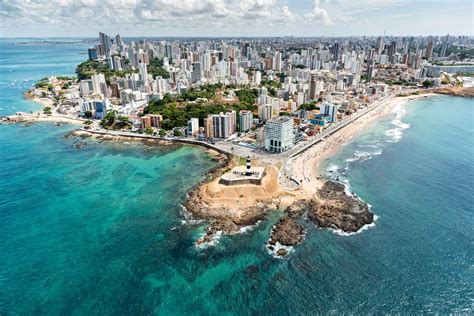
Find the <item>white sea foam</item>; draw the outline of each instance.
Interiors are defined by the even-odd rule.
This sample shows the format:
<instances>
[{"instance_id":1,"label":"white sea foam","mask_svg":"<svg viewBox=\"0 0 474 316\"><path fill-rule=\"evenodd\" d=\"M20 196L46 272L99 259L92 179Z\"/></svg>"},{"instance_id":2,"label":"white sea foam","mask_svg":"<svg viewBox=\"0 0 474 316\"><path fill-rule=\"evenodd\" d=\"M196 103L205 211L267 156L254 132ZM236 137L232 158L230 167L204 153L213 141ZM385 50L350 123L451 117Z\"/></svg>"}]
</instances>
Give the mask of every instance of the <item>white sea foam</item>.
<instances>
[{"instance_id":1,"label":"white sea foam","mask_svg":"<svg viewBox=\"0 0 474 316\"><path fill-rule=\"evenodd\" d=\"M244 226L239 229L239 233L245 233L251 231L257 227L261 222L261 220L258 221L253 225Z\"/></svg>"},{"instance_id":2,"label":"white sea foam","mask_svg":"<svg viewBox=\"0 0 474 316\"><path fill-rule=\"evenodd\" d=\"M199 249L203 249L208 248L208 247L217 245L222 236L222 231L217 231L216 233L212 235L211 240L210 242L204 242L200 244L195 243L195 248ZM201 237L200 237L197 239L202 238L207 234L205 232Z\"/></svg>"},{"instance_id":3,"label":"white sea foam","mask_svg":"<svg viewBox=\"0 0 474 316\"><path fill-rule=\"evenodd\" d=\"M277 241L275 245L269 245L268 242L266 248L268 252L268 253L277 259L281 259L285 258L289 254L294 252L294 247L292 246L287 246L283 245L278 242ZM277 255L277 252L281 249L283 249L287 251L287 253L285 256L281 256ZM271 250L267 247L271 246L275 249Z\"/></svg>"},{"instance_id":4,"label":"white sea foam","mask_svg":"<svg viewBox=\"0 0 474 316\"><path fill-rule=\"evenodd\" d=\"M356 150L353 155L353 156L347 159L346 158L346 162L352 163L353 162L359 161L361 162L372 159L374 157L372 156L381 155L382 153L382 149L378 149L374 151L362 151ZM375 147L370 147L373 148L377 148Z\"/></svg>"},{"instance_id":5,"label":"white sea foam","mask_svg":"<svg viewBox=\"0 0 474 316\"><path fill-rule=\"evenodd\" d=\"M327 168L328 169L326 169L328 173L331 172L337 172L339 168L336 164L332 163L330 163Z\"/></svg>"},{"instance_id":6,"label":"white sea foam","mask_svg":"<svg viewBox=\"0 0 474 316\"><path fill-rule=\"evenodd\" d=\"M403 137L403 130L410 128L410 124L402 122L403 117L407 114L407 113L406 109L401 105L403 104L398 104L392 111L395 115L394 119L390 122L396 127L392 129L386 131L385 134L389 139L385 140L388 142L399 142Z\"/></svg>"}]
</instances>

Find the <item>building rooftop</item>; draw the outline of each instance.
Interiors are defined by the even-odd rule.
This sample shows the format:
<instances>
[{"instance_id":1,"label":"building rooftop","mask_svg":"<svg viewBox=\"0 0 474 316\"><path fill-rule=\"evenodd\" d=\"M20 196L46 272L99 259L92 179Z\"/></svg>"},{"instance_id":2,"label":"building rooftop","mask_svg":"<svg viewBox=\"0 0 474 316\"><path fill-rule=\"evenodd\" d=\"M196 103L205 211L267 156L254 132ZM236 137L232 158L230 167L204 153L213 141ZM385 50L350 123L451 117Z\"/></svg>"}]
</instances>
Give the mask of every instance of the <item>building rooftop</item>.
<instances>
[{"instance_id":1,"label":"building rooftop","mask_svg":"<svg viewBox=\"0 0 474 316\"><path fill-rule=\"evenodd\" d=\"M273 118L268 120L267 123L271 122L272 123L285 123L291 120L292 120L292 118L287 116L279 116L281 117Z\"/></svg>"}]
</instances>

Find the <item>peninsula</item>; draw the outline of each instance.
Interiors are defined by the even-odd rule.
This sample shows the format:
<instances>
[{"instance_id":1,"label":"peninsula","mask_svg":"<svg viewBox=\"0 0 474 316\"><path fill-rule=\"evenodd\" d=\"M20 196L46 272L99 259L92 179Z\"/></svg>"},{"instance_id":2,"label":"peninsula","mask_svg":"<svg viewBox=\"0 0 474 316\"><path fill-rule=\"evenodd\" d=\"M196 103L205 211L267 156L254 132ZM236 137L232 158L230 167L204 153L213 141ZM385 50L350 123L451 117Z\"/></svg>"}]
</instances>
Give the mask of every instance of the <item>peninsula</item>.
<instances>
[{"instance_id":1,"label":"peninsula","mask_svg":"<svg viewBox=\"0 0 474 316\"><path fill-rule=\"evenodd\" d=\"M74 123L81 126L74 134L83 137L99 137L113 139L132 139L166 143L178 142L199 145L211 150L218 165L203 181L192 190L183 205L193 217L207 220L209 224L205 235L196 240L197 247L205 246L219 234L237 234L245 228L265 219L269 212L280 210L285 214L270 232L267 249L276 256L286 256L292 247L303 241L308 221L319 228L355 233L374 222L375 217L368 205L335 180L327 180L320 170L320 163L336 152L338 148L376 119L389 113L396 106L417 98L424 98L436 94L447 94L474 97L474 89L469 83L474 70L474 65L461 44L447 38L428 37L419 43L406 42L404 38L389 37L359 38L270 39L142 41L126 41L118 35L111 37L101 32L98 41L88 51L88 60L78 65L75 76L55 76L42 79L24 96L43 105L42 111L1 117L4 123L47 121ZM460 50L452 53L442 52L447 43L460 46Z\"/></svg>"}]
</instances>

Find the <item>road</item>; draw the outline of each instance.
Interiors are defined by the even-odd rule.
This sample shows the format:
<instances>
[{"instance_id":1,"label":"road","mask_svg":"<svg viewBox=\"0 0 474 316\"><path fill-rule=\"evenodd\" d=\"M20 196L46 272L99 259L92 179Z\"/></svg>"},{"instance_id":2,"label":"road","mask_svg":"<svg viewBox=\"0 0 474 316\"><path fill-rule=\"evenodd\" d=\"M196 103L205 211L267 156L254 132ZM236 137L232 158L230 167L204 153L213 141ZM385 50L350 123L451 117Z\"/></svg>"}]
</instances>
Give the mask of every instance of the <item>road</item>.
<instances>
[{"instance_id":1,"label":"road","mask_svg":"<svg viewBox=\"0 0 474 316\"><path fill-rule=\"evenodd\" d=\"M279 180L282 187L289 190L295 190L295 182L292 178L291 165L292 160L306 150L318 143L325 140L325 138L331 135L372 111L386 103L386 101L394 96L390 94L373 103L369 106L351 115L336 123L331 124L330 126L321 133L319 133L307 141L302 142L296 145L288 151L282 154L282 166L279 173Z\"/></svg>"}]
</instances>

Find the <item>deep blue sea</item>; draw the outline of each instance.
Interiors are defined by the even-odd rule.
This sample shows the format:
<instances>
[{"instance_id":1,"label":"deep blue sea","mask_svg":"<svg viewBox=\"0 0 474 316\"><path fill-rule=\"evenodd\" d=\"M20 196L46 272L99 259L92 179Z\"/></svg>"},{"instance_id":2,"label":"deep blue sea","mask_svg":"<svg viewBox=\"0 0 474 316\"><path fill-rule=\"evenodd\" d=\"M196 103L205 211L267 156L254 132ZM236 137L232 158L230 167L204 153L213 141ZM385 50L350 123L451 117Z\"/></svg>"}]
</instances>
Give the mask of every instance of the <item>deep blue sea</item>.
<instances>
[{"instance_id":1,"label":"deep blue sea","mask_svg":"<svg viewBox=\"0 0 474 316\"><path fill-rule=\"evenodd\" d=\"M154 147L137 144L87 142L87 146L79 150L74 147L75 138L63 138L75 126L44 123L28 125L0 125L0 314L73 314L80 315L165 314L231 314L398 313L472 313L474 301L473 185L474 133L473 100L453 97L437 97L412 102L400 107L351 141L334 157L322 165L329 176L338 177L371 206L378 218L375 226L351 236L343 236L308 225L306 240L286 260L275 259L265 251L264 245L273 224L282 214L277 212L252 230L239 235L221 238L216 246L198 250L192 243L203 230L203 224L185 222L180 205L188 192L215 164L207 154L199 148L190 146ZM48 45L13 45L11 40L0 40L0 115L22 110L38 109L37 105L22 99L22 94L34 81L51 74L72 74L77 63L85 59L86 46L79 43Z\"/></svg>"}]
</instances>

